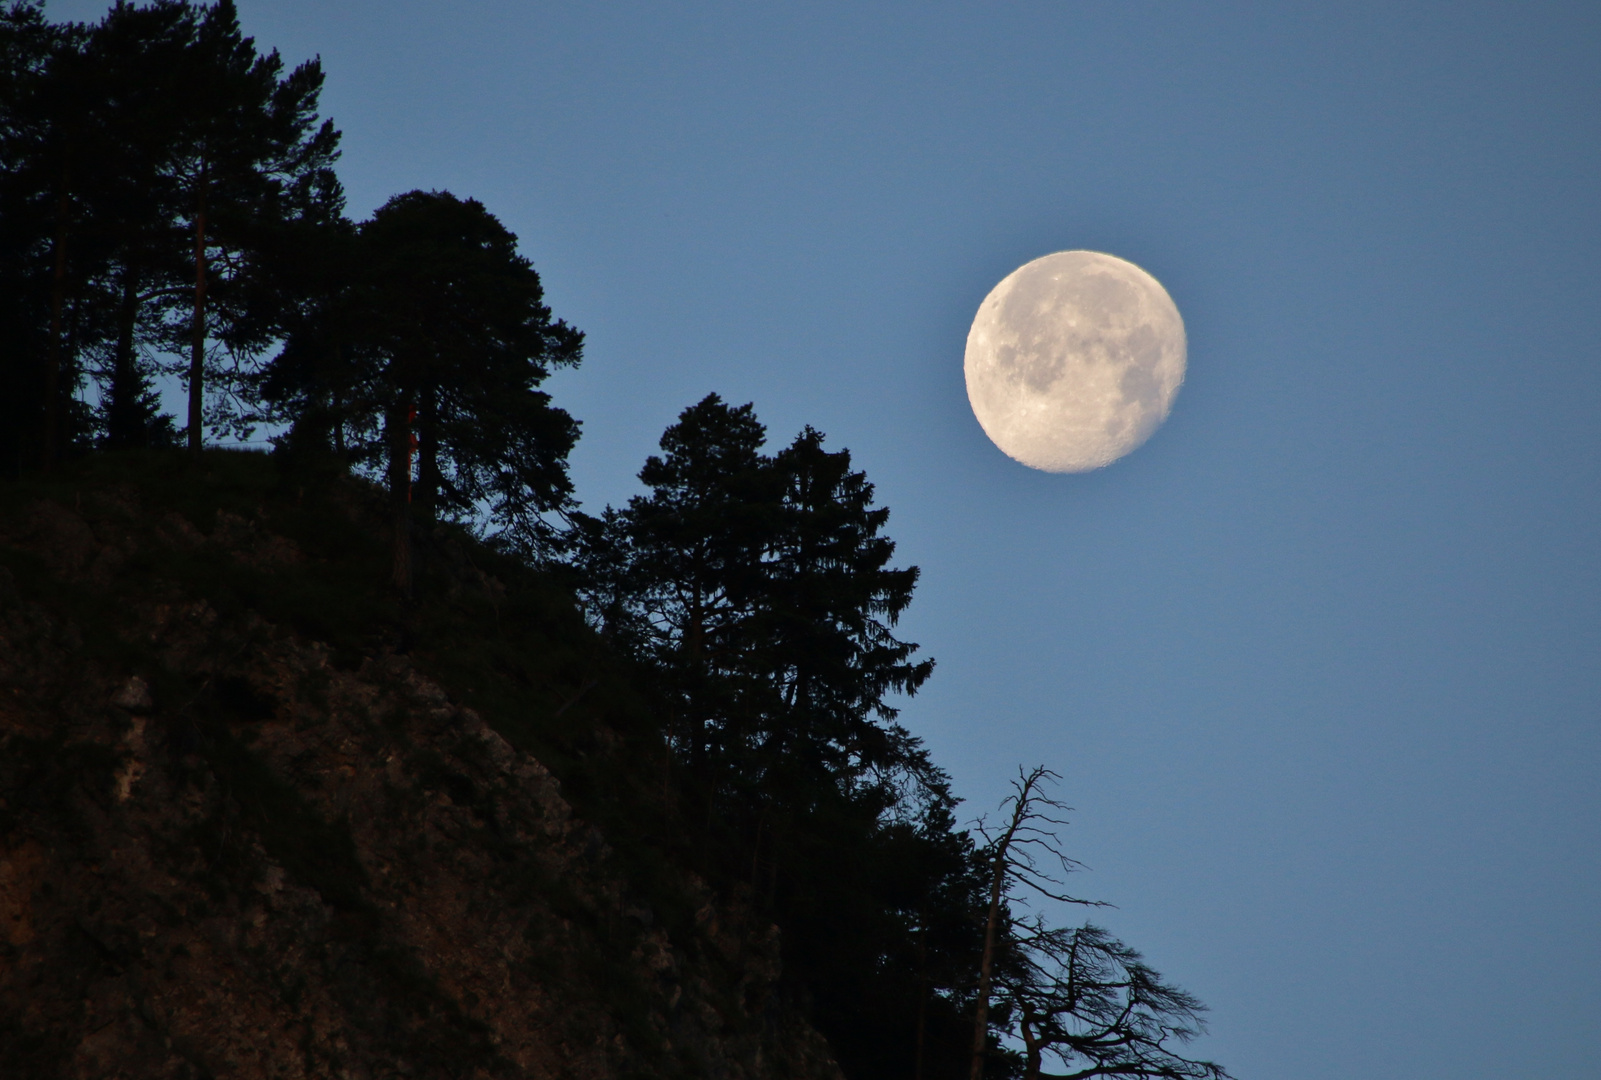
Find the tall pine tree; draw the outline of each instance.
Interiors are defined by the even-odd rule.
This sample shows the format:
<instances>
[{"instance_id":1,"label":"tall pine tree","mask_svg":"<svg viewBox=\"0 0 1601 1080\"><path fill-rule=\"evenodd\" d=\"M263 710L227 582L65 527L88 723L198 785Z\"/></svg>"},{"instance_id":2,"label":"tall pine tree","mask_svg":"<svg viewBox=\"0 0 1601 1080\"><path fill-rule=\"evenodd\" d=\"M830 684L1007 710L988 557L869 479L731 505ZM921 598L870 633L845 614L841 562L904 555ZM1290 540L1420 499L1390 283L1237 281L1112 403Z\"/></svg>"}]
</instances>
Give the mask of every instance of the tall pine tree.
<instances>
[{"instance_id":1,"label":"tall pine tree","mask_svg":"<svg viewBox=\"0 0 1601 1080\"><path fill-rule=\"evenodd\" d=\"M291 439L336 444L349 461L385 477L394 525L393 580L404 594L412 590L412 519L457 518L486 514L508 544L530 552L548 538L543 515L566 508L572 495L565 461L578 435L578 424L539 388L553 369L581 361L582 334L551 315L538 274L517 249L516 237L478 202L442 192L414 191L392 198L347 240L333 234L329 250L349 277L320 281L322 302L304 313L263 383L267 400L299 418Z\"/></svg>"},{"instance_id":2,"label":"tall pine tree","mask_svg":"<svg viewBox=\"0 0 1601 1080\"><path fill-rule=\"evenodd\" d=\"M283 330L286 285L297 262L285 234L337 222L343 197L332 171L339 133L314 115L323 74L315 60L287 73L276 52L262 57L242 34L230 0L207 7L181 0L118 1L97 25L50 24L35 1L9 0L0 9L0 219L0 276L7 282L5 379L15 422L8 425L7 462L50 464L70 446L85 444L92 416L77 393L86 369L100 380L98 418L103 446L144 446L171 438L171 425L160 416L152 384L159 352L183 352L190 384L189 442L199 448L209 357L218 344L235 357L252 356Z\"/></svg>"},{"instance_id":3,"label":"tall pine tree","mask_svg":"<svg viewBox=\"0 0 1601 1080\"><path fill-rule=\"evenodd\" d=\"M174 218L182 224L189 249L192 291L173 307L171 347L188 352L187 444L194 453L202 446L209 343L214 337L235 355L251 353L266 344L275 328L271 314L260 310L271 303L270 269L262 258L265 235L285 220L309 215L332 222L342 206L342 194L332 171L340 135L329 121L317 122L316 110L323 78L319 61L307 61L286 74L277 50L262 56L241 29L233 0L199 8L174 0L156 0L155 8L174 7L193 14L193 37L172 77L173 136L160 169L175 193Z\"/></svg>"},{"instance_id":4,"label":"tall pine tree","mask_svg":"<svg viewBox=\"0 0 1601 1080\"><path fill-rule=\"evenodd\" d=\"M910 602L918 571L890 566L895 546L883 533L888 514L846 451L828 451L821 434L809 428L776 454L764 454L765 430L749 405L733 407L712 394L683 412L639 474L649 490L622 510L576 517L575 558L589 612L604 635L636 652L656 673L681 771L680 787L705 873L771 915L782 929L787 992L808 1007L851 1077L946 1078L957 1075L983 879L971 841L955 830L947 782L916 739L896 724L893 695L915 693L933 666L893 634L895 622Z\"/></svg>"},{"instance_id":5,"label":"tall pine tree","mask_svg":"<svg viewBox=\"0 0 1601 1080\"><path fill-rule=\"evenodd\" d=\"M171 154L177 133L176 79L194 42L196 18L192 8L170 2L143 7L119 3L91 31L85 47L87 66L96 75L98 107L108 136L102 141L103 159L97 163L97 225L108 253L95 289L101 334L93 349L99 362L101 443L110 448L162 445L174 440L171 418L161 414L153 382L158 369L152 355L163 346L162 311L184 294L186 264L181 251L182 235L171 220L179 197L162 166Z\"/></svg>"},{"instance_id":6,"label":"tall pine tree","mask_svg":"<svg viewBox=\"0 0 1601 1080\"><path fill-rule=\"evenodd\" d=\"M18 468L27 463L49 468L85 435L84 414L75 397L82 377L78 362L83 328L83 286L101 262L86 223L92 212L88 195L101 130L97 120L93 80L83 52L88 29L79 24L53 25L43 18L42 5L23 1L6 4L0 23L0 49L4 66L4 94L0 98L0 139L4 173L0 178L0 239L8 290L6 318L15 321L6 343L7 382L15 388L13 437Z\"/></svg>"}]
</instances>

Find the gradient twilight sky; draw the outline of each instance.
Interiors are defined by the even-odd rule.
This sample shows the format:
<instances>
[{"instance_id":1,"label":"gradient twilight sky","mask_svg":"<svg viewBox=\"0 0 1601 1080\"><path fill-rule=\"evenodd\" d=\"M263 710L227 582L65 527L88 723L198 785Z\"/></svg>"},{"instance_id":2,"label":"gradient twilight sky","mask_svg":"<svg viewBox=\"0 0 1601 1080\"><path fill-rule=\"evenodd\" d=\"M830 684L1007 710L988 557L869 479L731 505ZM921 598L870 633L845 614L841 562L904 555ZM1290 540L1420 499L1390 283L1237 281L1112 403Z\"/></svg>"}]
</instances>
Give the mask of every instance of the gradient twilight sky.
<instances>
[{"instance_id":1,"label":"gradient twilight sky","mask_svg":"<svg viewBox=\"0 0 1601 1080\"><path fill-rule=\"evenodd\" d=\"M1601 5L1572 4L598 3L240 0L246 30L294 62L320 52L329 74L323 108L344 130L343 176L358 218L398 191L436 187L479 198L519 234L557 313L588 333L585 365L550 386L585 426L573 473L589 510L637 491L634 473L678 411L709 391L754 405L778 442L810 422L853 453L893 512L889 531L924 577L904 630L940 662L932 682L904 711L976 812L992 808L1018 764L1047 763L1065 775L1070 850L1093 868L1075 887L1120 905L1106 921L1214 1009L1202 1050L1246 1080L1590 1078L1601 1058L1601 65ZM1022 262L1068 247L1109 251L1154 273L1176 300L1189 332L1190 372L1168 424L1132 456L1090 475L1045 475L1014 464L987 441L968 408L961 375L965 332L984 294ZM98 17L104 3L56 0L54 17Z\"/></svg>"}]
</instances>

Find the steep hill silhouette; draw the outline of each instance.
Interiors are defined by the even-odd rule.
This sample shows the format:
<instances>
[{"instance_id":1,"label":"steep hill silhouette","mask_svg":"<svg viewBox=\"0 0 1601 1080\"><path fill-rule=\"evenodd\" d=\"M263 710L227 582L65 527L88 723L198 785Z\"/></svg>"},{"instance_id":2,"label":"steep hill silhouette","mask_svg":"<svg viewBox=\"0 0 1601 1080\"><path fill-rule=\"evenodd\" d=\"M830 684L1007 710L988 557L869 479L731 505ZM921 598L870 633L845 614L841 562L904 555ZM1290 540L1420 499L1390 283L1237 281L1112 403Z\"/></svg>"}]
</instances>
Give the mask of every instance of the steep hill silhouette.
<instances>
[{"instance_id":1,"label":"steep hill silhouette","mask_svg":"<svg viewBox=\"0 0 1601 1080\"><path fill-rule=\"evenodd\" d=\"M387 510L381 493L349 477L290 475L266 455L211 450L198 459L159 452L91 456L51 476L0 486L0 1074L7 1077L772 1076L829 1080L839 1075L824 1042L779 991L779 934L735 896L719 899L688 867L666 752L625 666L594 637L563 588L451 528L419 537L418 602L401 601L387 585Z\"/></svg>"}]
</instances>

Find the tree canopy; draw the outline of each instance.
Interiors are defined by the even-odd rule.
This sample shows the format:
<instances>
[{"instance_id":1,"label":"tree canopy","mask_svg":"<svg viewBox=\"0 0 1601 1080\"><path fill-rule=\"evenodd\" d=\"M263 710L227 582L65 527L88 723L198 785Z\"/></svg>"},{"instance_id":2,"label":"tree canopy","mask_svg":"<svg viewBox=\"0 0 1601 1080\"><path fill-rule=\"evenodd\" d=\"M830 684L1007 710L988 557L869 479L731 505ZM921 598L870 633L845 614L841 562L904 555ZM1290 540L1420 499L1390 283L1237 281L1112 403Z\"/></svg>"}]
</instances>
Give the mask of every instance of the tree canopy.
<instances>
[{"instance_id":1,"label":"tree canopy","mask_svg":"<svg viewBox=\"0 0 1601 1080\"><path fill-rule=\"evenodd\" d=\"M316 113L324 74L315 59L288 71L276 51L262 54L241 30L232 0L206 6L178 0L115 4L98 24L51 24L35 0L9 0L0 11L0 48L6 68L0 116L0 202L8 226L0 236L0 274L16 299L7 312L8 382L17 391L9 407L7 460L48 466L77 445L138 446L170 442L173 425L161 417L151 381L162 370L180 372L188 385L187 442L198 450L204 425L247 420L238 400L240 377L281 332L280 306L292 248L284 234L333 224L342 212L343 194L333 170L340 134ZM97 385L98 412L90 412L77 393L86 376ZM207 399L208 379L220 392Z\"/></svg>"},{"instance_id":2,"label":"tree canopy","mask_svg":"<svg viewBox=\"0 0 1601 1080\"><path fill-rule=\"evenodd\" d=\"M554 368L577 365L582 355L582 334L551 315L538 274L516 248L516 237L478 202L444 192L415 191L395 196L356 230L331 236L324 243L336 271L317 284L319 299L297 314L282 354L262 380L262 397L298 426L301 443L314 441L385 477L396 518L396 585L409 589L409 523L414 511L423 517L487 515L514 545L532 550L547 538L543 514L567 507L572 491L565 461L578 436L578 424L538 388Z\"/></svg>"},{"instance_id":3,"label":"tree canopy","mask_svg":"<svg viewBox=\"0 0 1601 1080\"><path fill-rule=\"evenodd\" d=\"M776 455L763 454L766 433L750 405L731 407L713 393L683 412L638 475L650 492L632 499L625 510L581 524L579 564L592 590L590 604L598 625L608 633L621 632L662 671L676 710L675 740L701 783L732 799L729 783L755 784L767 796L788 784L802 801L813 784L854 787L923 767L910 739L896 725L891 693L914 694L932 673L932 660L914 658L918 646L896 639L892 627L910 602L918 571L889 567L895 544L881 533L889 511L873 505L873 486L852 466L849 451L827 452L822 434L808 427Z\"/></svg>"}]
</instances>

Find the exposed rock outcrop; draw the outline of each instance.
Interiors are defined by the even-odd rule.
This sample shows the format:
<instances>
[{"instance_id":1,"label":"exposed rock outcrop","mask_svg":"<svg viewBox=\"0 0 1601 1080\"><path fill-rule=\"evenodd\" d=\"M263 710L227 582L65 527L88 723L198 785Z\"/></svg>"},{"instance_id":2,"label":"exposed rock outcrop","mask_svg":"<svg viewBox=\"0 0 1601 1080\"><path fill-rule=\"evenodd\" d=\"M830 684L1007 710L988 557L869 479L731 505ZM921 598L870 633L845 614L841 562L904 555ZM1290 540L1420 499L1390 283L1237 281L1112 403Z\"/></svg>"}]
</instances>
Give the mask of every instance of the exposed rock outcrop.
<instances>
[{"instance_id":1,"label":"exposed rock outcrop","mask_svg":"<svg viewBox=\"0 0 1601 1080\"><path fill-rule=\"evenodd\" d=\"M143 503L127 485L12 504L0 518L0 1075L10 1077L728 1077L838 1077L823 1042L774 991L779 972L776 929L712 897L691 873L657 866L646 883L569 804L553 774L425 672L426 663L388 648L337 661L330 646L264 615L247 595L211 596L216 574L186 580L183 566L237 565L270 588L276 570L328 559L275 532L269 516L218 512L205 521Z\"/></svg>"}]
</instances>

